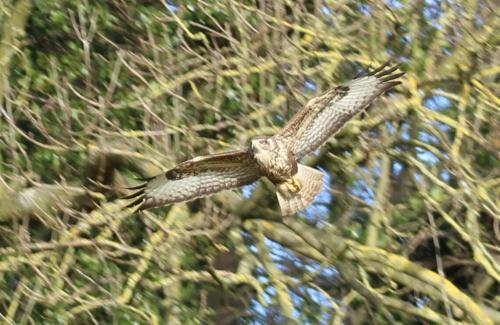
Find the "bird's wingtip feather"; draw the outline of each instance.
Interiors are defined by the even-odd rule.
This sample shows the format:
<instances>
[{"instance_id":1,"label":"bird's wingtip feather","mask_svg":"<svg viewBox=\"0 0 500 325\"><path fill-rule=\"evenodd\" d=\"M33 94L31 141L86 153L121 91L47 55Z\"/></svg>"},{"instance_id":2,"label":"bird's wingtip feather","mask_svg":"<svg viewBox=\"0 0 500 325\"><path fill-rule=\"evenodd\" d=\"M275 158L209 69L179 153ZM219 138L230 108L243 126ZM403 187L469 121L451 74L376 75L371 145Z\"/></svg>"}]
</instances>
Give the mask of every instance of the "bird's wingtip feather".
<instances>
[{"instance_id":1,"label":"bird's wingtip feather","mask_svg":"<svg viewBox=\"0 0 500 325\"><path fill-rule=\"evenodd\" d=\"M130 199L135 198L139 196L144 194L144 190L139 190L134 192L129 195L122 197L121 199L127 200Z\"/></svg>"},{"instance_id":2,"label":"bird's wingtip feather","mask_svg":"<svg viewBox=\"0 0 500 325\"><path fill-rule=\"evenodd\" d=\"M384 83L388 82L392 80L394 80L404 75L406 73L404 72L400 72L395 74L390 74L383 77L384 78L379 78L380 81Z\"/></svg>"},{"instance_id":3,"label":"bird's wingtip feather","mask_svg":"<svg viewBox=\"0 0 500 325\"><path fill-rule=\"evenodd\" d=\"M373 76L380 72L390 64L390 60L389 60L385 62L377 68L376 68L368 73L367 76Z\"/></svg>"},{"instance_id":4,"label":"bird's wingtip feather","mask_svg":"<svg viewBox=\"0 0 500 325\"><path fill-rule=\"evenodd\" d=\"M125 208L122 209L126 209L136 207L136 208L134 211L134 212L145 209L144 208L143 205L145 199L144 196L140 196L140 197L123 207Z\"/></svg>"}]
</instances>

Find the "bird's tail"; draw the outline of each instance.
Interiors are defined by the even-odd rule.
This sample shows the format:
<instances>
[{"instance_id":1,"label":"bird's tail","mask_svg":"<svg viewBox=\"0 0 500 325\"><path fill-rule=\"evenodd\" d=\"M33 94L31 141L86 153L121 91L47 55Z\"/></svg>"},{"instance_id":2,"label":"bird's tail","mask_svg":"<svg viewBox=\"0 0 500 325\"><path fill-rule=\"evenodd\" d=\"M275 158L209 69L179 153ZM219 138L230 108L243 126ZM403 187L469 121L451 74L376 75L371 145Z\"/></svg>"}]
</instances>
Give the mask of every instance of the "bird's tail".
<instances>
[{"instance_id":1,"label":"bird's tail","mask_svg":"<svg viewBox=\"0 0 500 325\"><path fill-rule=\"evenodd\" d=\"M293 177L295 182L286 182L277 185L277 195L279 204L283 215L291 215L303 209L312 203L315 197L318 195L322 188L323 182L323 173L313 168L299 164L298 165L298 172ZM299 189L297 192L297 184Z\"/></svg>"}]
</instances>

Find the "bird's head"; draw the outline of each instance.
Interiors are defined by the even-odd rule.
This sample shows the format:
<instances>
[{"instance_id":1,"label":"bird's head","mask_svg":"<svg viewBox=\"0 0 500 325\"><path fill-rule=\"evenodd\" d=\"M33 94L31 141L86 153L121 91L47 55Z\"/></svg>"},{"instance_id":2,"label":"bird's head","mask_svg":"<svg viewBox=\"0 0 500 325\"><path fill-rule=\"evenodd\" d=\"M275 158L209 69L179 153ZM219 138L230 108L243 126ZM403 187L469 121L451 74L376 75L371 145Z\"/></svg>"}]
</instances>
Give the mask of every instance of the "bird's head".
<instances>
[{"instance_id":1,"label":"bird's head","mask_svg":"<svg viewBox=\"0 0 500 325\"><path fill-rule=\"evenodd\" d=\"M273 149L273 142L270 137L269 137L259 136L261 137L256 137L251 140L250 147L253 153L257 154L258 153L268 151Z\"/></svg>"}]
</instances>

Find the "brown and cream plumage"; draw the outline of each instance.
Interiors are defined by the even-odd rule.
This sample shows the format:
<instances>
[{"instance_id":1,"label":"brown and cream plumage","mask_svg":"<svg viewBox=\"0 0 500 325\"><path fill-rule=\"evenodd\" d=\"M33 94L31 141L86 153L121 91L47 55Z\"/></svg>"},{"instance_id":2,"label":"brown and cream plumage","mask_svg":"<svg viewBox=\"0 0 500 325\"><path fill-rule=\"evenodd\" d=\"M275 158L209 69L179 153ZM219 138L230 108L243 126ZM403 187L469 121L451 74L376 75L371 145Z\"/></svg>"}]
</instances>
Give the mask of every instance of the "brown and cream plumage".
<instances>
[{"instance_id":1,"label":"brown and cream plumage","mask_svg":"<svg viewBox=\"0 0 500 325\"><path fill-rule=\"evenodd\" d=\"M235 188L252 183L262 177L268 177L276 186L278 199L283 215L289 215L301 210L309 205L320 191L323 183L323 173L315 169L296 163L299 159L313 152L326 142L330 136L336 133L352 118L372 103L374 99L389 89L399 84L396 80L405 73L397 72L398 66L388 67L387 63L368 74L332 89L321 96L311 99L284 127L278 134L270 137L257 137L251 140L250 146L246 149L195 158L182 163L164 173L146 180L144 184L131 188L136 191L126 199L137 198L128 206L137 206L139 210L156 207L172 203L186 201L216 193L223 190Z\"/></svg>"}]
</instances>

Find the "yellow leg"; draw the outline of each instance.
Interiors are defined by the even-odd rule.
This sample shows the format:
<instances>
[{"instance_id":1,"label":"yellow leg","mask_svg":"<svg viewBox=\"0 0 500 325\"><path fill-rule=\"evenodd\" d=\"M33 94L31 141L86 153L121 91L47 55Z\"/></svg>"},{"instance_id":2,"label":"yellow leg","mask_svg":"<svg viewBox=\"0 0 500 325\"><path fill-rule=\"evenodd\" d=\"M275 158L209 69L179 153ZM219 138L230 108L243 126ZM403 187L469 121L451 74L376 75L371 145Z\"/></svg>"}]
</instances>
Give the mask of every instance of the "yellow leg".
<instances>
[{"instance_id":1,"label":"yellow leg","mask_svg":"<svg viewBox=\"0 0 500 325\"><path fill-rule=\"evenodd\" d=\"M291 180L287 181L287 186L290 192L293 193L298 193L301 189L302 185L299 180L294 177L292 177Z\"/></svg>"}]
</instances>

